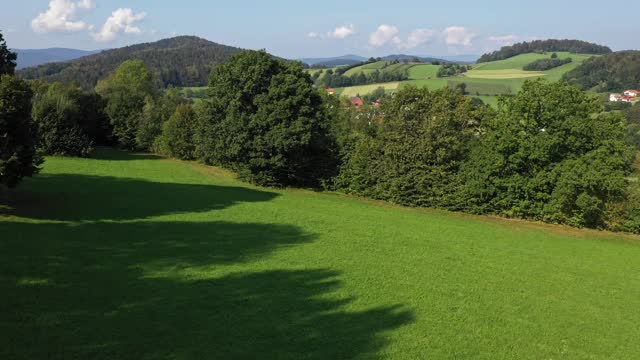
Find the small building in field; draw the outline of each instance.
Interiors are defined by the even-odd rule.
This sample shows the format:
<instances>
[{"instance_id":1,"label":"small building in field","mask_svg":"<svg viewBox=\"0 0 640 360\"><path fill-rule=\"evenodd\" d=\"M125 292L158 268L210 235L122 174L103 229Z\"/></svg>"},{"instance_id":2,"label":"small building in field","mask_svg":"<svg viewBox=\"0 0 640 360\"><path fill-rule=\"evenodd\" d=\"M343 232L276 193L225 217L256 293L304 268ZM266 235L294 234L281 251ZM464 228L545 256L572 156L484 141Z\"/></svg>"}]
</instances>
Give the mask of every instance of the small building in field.
<instances>
[{"instance_id":1,"label":"small building in field","mask_svg":"<svg viewBox=\"0 0 640 360\"><path fill-rule=\"evenodd\" d=\"M625 96L636 97L640 97L640 91L636 90L626 90L624 93Z\"/></svg>"},{"instance_id":2,"label":"small building in field","mask_svg":"<svg viewBox=\"0 0 640 360\"><path fill-rule=\"evenodd\" d=\"M618 94L616 94L612 93L611 95L610 93L609 101L612 102L618 102L622 100L623 96L624 95Z\"/></svg>"},{"instance_id":3,"label":"small building in field","mask_svg":"<svg viewBox=\"0 0 640 360\"><path fill-rule=\"evenodd\" d=\"M358 97L351 97L350 100L351 104L357 106L355 107L360 107L364 105L362 98Z\"/></svg>"},{"instance_id":4,"label":"small building in field","mask_svg":"<svg viewBox=\"0 0 640 360\"><path fill-rule=\"evenodd\" d=\"M622 102L626 102L630 103L636 99L632 96L625 96L627 95L623 96L621 100Z\"/></svg>"},{"instance_id":5,"label":"small building in field","mask_svg":"<svg viewBox=\"0 0 640 360\"><path fill-rule=\"evenodd\" d=\"M335 89L333 88L328 88L326 89L327 93L327 94L332 95L336 94L335 93Z\"/></svg>"}]
</instances>

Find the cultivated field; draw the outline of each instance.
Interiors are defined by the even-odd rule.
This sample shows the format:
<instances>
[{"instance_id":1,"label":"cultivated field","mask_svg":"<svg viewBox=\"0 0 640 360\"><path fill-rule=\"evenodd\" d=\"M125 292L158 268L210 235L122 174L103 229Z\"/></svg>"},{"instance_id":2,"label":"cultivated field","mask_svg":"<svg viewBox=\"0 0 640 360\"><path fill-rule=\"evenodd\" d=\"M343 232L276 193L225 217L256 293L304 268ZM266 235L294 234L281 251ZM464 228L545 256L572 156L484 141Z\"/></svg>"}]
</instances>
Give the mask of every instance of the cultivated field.
<instances>
[{"instance_id":1,"label":"cultivated field","mask_svg":"<svg viewBox=\"0 0 640 360\"><path fill-rule=\"evenodd\" d=\"M350 97L368 94L372 92L379 87L383 87L387 91L392 91L398 89L400 82L390 82L386 83L381 83L377 84L356 86L344 88L340 89L340 95Z\"/></svg>"},{"instance_id":2,"label":"cultivated field","mask_svg":"<svg viewBox=\"0 0 640 360\"><path fill-rule=\"evenodd\" d=\"M213 167L101 149L93 159L47 158L42 174L25 181L14 193L3 197L0 219L1 292L0 359L388 359L463 358L486 359L635 359L640 353L640 240L636 237L425 210L408 209L344 196L300 190L265 190L236 181L231 174Z\"/></svg>"},{"instance_id":3,"label":"cultivated field","mask_svg":"<svg viewBox=\"0 0 640 360\"><path fill-rule=\"evenodd\" d=\"M410 85L428 88L432 90L438 89L448 86L454 87L460 83L466 83L469 94L487 100L489 104L495 104L496 96L517 93L521 88L525 81L542 77L551 81L559 81L562 75L576 67L593 55L575 54L564 52L556 53L560 59L571 57L574 62L546 71L524 71L522 67L538 59L551 58L551 53L545 54L523 54L504 60L474 65L473 69L460 76L448 78L436 78L439 65L419 64L395 64L405 66L401 69L407 69L409 74L409 80L400 83L400 87ZM349 70L347 74L362 71L373 71L377 68L381 69L384 62L378 62ZM345 87L344 92L350 94L368 94L362 88L355 90ZM366 86L371 92L380 85Z\"/></svg>"}]
</instances>

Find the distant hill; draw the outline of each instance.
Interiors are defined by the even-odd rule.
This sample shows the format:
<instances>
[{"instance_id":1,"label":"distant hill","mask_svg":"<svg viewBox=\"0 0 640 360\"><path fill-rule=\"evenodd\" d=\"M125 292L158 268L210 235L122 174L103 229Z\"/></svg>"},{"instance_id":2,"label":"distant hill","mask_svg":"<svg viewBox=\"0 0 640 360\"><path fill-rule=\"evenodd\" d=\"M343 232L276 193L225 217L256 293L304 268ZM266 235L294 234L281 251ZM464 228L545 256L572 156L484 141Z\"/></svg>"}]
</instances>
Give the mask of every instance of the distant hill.
<instances>
[{"instance_id":1,"label":"distant hill","mask_svg":"<svg viewBox=\"0 0 640 360\"><path fill-rule=\"evenodd\" d=\"M400 54L394 54L382 57L381 56L381 60L386 61L403 61L416 62L431 63L435 62L444 63L450 63L454 62L442 58L428 57L424 57L412 55Z\"/></svg>"},{"instance_id":2,"label":"distant hill","mask_svg":"<svg viewBox=\"0 0 640 360\"><path fill-rule=\"evenodd\" d=\"M519 43L509 46L502 47L500 50L485 54L480 57L477 62L479 63L502 60L518 55L528 53L561 52L566 52L597 55L598 54L607 54L613 51L608 47L579 40L562 40L550 39L548 40L538 40L530 42L525 42Z\"/></svg>"},{"instance_id":3,"label":"distant hill","mask_svg":"<svg viewBox=\"0 0 640 360\"><path fill-rule=\"evenodd\" d=\"M180 36L151 43L146 43L108 50L92 55L65 62L52 63L19 70L17 74L27 79L44 79L50 81L59 81L67 83L76 82L86 89L91 89L97 84L98 80L105 77L114 70L124 61L132 59L143 60L159 83L164 86L205 86L212 67L223 63L242 49L219 44L193 36Z\"/></svg>"},{"instance_id":4,"label":"distant hill","mask_svg":"<svg viewBox=\"0 0 640 360\"><path fill-rule=\"evenodd\" d=\"M298 60L308 65L325 66L329 67L345 65L351 65L359 63L367 60L367 58L361 56L355 55L342 55L344 56L321 58L302 58Z\"/></svg>"},{"instance_id":5,"label":"distant hill","mask_svg":"<svg viewBox=\"0 0 640 360\"><path fill-rule=\"evenodd\" d=\"M102 50L96 50L90 51L66 48L49 48L45 49L12 49L12 51L16 52L18 56L17 63L17 69L29 67L55 62L63 62L90 55L100 52Z\"/></svg>"},{"instance_id":6,"label":"distant hill","mask_svg":"<svg viewBox=\"0 0 640 360\"><path fill-rule=\"evenodd\" d=\"M609 91L620 92L630 89L640 89L640 51L621 51L589 59L576 68L564 75L563 80L584 90L593 90L597 92L602 92Z\"/></svg>"}]
</instances>

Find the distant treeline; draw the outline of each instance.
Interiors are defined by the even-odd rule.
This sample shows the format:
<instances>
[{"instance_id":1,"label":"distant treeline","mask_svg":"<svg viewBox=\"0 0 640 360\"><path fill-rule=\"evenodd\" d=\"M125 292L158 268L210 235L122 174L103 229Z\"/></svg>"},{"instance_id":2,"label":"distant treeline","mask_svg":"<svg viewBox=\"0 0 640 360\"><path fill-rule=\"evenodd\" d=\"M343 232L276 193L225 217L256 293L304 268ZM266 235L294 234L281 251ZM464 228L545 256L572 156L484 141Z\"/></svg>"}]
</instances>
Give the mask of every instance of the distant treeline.
<instances>
[{"instance_id":1,"label":"distant treeline","mask_svg":"<svg viewBox=\"0 0 640 360\"><path fill-rule=\"evenodd\" d=\"M181 36L152 43L140 44L111 50L107 50L100 53L66 62L46 64L18 71L18 75L26 79L44 79L48 81L69 84L75 83L88 90L94 88L100 79L105 77L116 69L122 62L132 59L143 60L159 86L170 87L205 86L213 67L225 62L234 54L239 53L241 49L218 44L196 37Z\"/></svg>"},{"instance_id":2,"label":"distant treeline","mask_svg":"<svg viewBox=\"0 0 640 360\"><path fill-rule=\"evenodd\" d=\"M466 65L452 64L443 64L438 70L436 75L438 76L436 77L450 77L458 75L467 72L470 68L471 67Z\"/></svg>"},{"instance_id":3,"label":"distant treeline","mask_svg":"<svg viewBox=\"0 0 640 360\"><path fill-rule=\"evenodd\" d=\"M509 46L502 47L500 50L485 54L480 57L477 62L479 63L502 60L522 54L529 53L564 52L591 54L607 54L613 51L608 47L596 44L578 40L560 40L550 39L548 40L537 40L529 42L525 42L519 43Z\"/></svg>"},{"instance_id":4,"label":"distant treeline","mask_svg":"<svg viewBox=\"0 0 640 360\"><path fill-rule=\"evenodd\" d=\"M597 92L602 92L611 91L620 92L630 89L640 89L640 51L621 51L599 57L594 57L587 60L575 69L567 73L563 76L563 80L583 90L588 90L592 89Z\"/></svg>"},{"instance_id":5,"label":"distant treeline","mask_svg":"<svg viewBox=\"0 0 640 360\"><path fill-rule=\"evenodd\" d=\"M545 59L540 59L528 64L523 67L523 70L528 71L544 71L552 69L572 62L572 58L559 59L557 58Z\"/></svg>"},{"instance_id":6,"label":"distant treeline","mask_svg":"<svg viewBox=\"0 0 640 360\"><path fill-rule=\"evenodd\" d=\"M322 70L313 74L312 78L318 87L327 88L344 87L370 84L409 80L408 71L404 70L385 71L384 67L370 72L359 72L349 76L345 74L351 69L379 61L376 59L372 58L365 62L341 67L333 69ZM398 60L386 62L386 66L402 63Z\"/></svg>"}]
</instances>

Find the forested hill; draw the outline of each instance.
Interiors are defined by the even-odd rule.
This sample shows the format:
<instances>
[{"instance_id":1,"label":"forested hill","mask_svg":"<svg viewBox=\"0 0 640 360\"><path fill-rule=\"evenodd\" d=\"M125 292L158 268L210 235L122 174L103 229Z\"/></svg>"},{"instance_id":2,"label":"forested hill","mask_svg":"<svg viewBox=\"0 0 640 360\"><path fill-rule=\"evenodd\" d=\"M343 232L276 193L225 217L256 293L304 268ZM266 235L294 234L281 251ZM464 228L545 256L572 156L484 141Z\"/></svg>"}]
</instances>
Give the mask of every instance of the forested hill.
<instances>
[{"instance_id":1,"label":"forested hill","mask_svg":"<svg viewBox=\"0 0 640 360\"><path fill-rule=\"evenodd\" d=\"M66 83L76 82L86 89L91 89L97 84L98 80L106 76L126 60L135 59L143 60L153 75L164 86L202 86L206 85L212 66L226 62L231 56L243 50L241 49L219 44L193 36L181 36L150 43L139 44L110 50L66 62L52 63L21 70L17 74L27 79L45 79L51 81L60 81Z\"/></svg>"},{"instance_id":2,"label":"forested hill","mask_svg":"<svg viewBox=\"0 0 640 360\"><path fill-rule=\"evenodd\" d=\"M519 43L509 46L502 47L500 50L485 54L480 57L477 62L479 63L502 60L522 54L529 53L558 52L568 52L586 54L607 54L613 51L608 47L579 40L562 40L550 39L548 40L537 40L529 42L525 42Z\"/></svg>"},{"instance_id":3,"label":"forested hill","mask_svg":"<svg viewBox=\"0 0 640 360\"><path fill-rule=\"evenodd\" d=\"M622 51L606 55L589 59L575 69L567 73L563 76L563 80L584 90L592 89L598 92L614 91L619 92L630 89L636 89L640 88L640 51Z\"/></svg>"}]
</instances>

